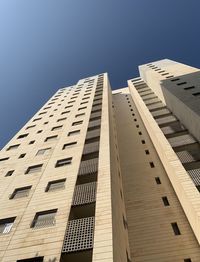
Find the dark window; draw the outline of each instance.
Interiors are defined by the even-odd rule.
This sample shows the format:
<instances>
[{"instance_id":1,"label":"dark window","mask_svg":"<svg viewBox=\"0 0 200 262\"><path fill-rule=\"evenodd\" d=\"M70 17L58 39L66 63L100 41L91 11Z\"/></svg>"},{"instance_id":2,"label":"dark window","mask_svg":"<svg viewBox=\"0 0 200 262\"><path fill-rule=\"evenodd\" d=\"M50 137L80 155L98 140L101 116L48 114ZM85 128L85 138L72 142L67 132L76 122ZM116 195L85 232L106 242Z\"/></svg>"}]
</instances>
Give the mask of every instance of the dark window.
<instances>
[{"instance_id":1,"label":"dark window","mask_svg":"<svg viewBox=\"0 0 200 262\"><path fill-rule=\"evenodd\" d=\"M181 233L178 226L176 222L172 223L171 224L171 225L175 235L181 235Z\"/></svg>"},{"instance_id":2,"label":"dark window","mask_svg":"<svg viewBox=\"0 0 200 262\"><path fill-rule=\"evenodd\" d=\"M27 187L23 187L15 189L13 193L11 194L10 199L14 199L26 197L29 195L30 190L32 186L25 186Z\"/></svg>"},{"instance_id":3,"label":"dark window","mask_svg":"<svg viewBox=\"0 0 200 262\"><path fill-rule=\"evenodd\" d=\"M185 261L183 262L191 262L193 261L189 258L187 258L183 260Z\"/></svg>"},{"instance_id":4,"label":"dark window","mask_svg":"<svg viewBox=\"0 0 200 262\"><path fill-rule=\"evenodd\" d=\"M28 136L28 133L24 134L23 134L17 137L19 138L16 139L21 139Z\"/></svg>"},{"instance_id":5,"label":"dark window","mask_svg":"<svg viewBox=\"0 0 200 262\"><path fill-rule=\"evenodd\" d=\"M35 216L31 225L31 228L41 228L45 227L54 226L56 223L55 216L57 212L57 209L54 209L50 210L40 212L37 212Z\"/></svg>"},{"instance_id":6,"label":"dark window","mask_svg":"<svg viewBox=\"0 0 200 262\"><path fill-rule=\"evenodd\" d=\"M88 108L86 107L80 107L82 108L78 108L78 111Z\"/></svg>"},{"instance_id":7,"label":"dark window","mask_svg":"<svg viewBox=\"0 0 200 262\"><path fill-rule=\"evenodd\" d=\"M7 158L1 158L0 161L1 162L5 161L9 159L9 157L5 157Z\"/></svg>"},{"instance_id":8,"label":"dark window","mask_svg":"<svg viewBox=\"0 0 200 262\"><path fill-rule=\"evenodd\" d=\"M19 262L43 262L43 258L45 257L33 257L35 258L24 259L20 260L22 259L16 261Z\"/></svg>"},{"instance_id":9,"label":"dark window","mask_svg":"<svg viewBox=\"0 0 200 262\"><path fill-rule=\"evenodd\" d=\"M26 174L35 173L36 172L40 172L42 170L42 166L44 165L40 164L38 165L36 165L28 167L25 173Z\"/></svg>"},{"instance_id":10,"label":"dark window","mask_svg":"<svg viewBox=\"0 0 200 262\"><path fill-rule=\"evenodd\" d=\"M58 122L63 121L67 119L66 116L65 118L61 118L56 121Z\"/></svg>"},{"instance_id":11,"label":"dark window","mask_svg":"<svg viewBox=\"0 0 200 262\"><path fill-rule=\"evenodd\" d=\"M167 197L165 196L166 197L162 197L162 200L165 206L169 206L170 205Z\"/></svg>"},{"instance_id":12,"label":"dark window","mask_svg":"<svg viewBox=\"0 0 200 262\"><path fill-rule=\"evenodd\" d=\"M35 122L41 120L43 118L37 118L32 121Z\"/></svg>"},{"instance_id":13,"label":"dark window","mask_svg":"<svg viewBox=\"0 0 200 262\"><path fill-rule=\"evenodd\" d=\"M62 129L63 125L59 125L61 126L56 126L51 129L51 131L53 131L57 130Z\"/></svg>"},{"instance_id":14,"label":"dark window","mask_svg":"<svg viewBox=\"0 0 200 262\"><path fill-rule=\"evenodd\" d=\"M26 129L26 130L32 128L36 126L37 125L31 125L33 126L28 126Z\"/></svg>"},{"instance_id":15,"label":"dark window","mask_svg":"<svg viewBox=\"0 0 200 262\"><path fill-rule=\"evenodd\" d=\"M75 135L80 133L80 130L75 130L70 132L69 131L68 136Z\"/></svg>"},{"instance_id":16,"label":"dark window","mask_svg":"<svg viewBox=\"0 0 200 262\"><path fill-rule=\"evenodd\" d=\"M85 113L82 113L75 115L75 117L79 117L85 115Z\"/></svg>"},{"instance_id":17,"label":"dark window","mask_svg":"<svg viewBox=\"0 0 200 262\"><path fill-rule=\"evenodd\" d=\"M71 112L69 111L65 111L60 114L62 115L67 114Z\"/></svg>"},{"instance_id":18,"label":"dark window","mask_svg":"<svg viewBox=\"0 0 200 262\"><path fill-rule=\"evenodd\" d=\"M12 176L12 175L14 172L14 170L11 170L6 173L5 177Z\"/></svg>"},{"instance_id":19,"label":"dark window","mask_svg":"<svg viewBox=\"0 0 200 262\"><path fill-rule=\"evenodd\" d=\"M48 122L44 122L44 125L48 124Z\"/></svg>"},{"instance_id":20,"label":"dark window","mask_svg":"<svg viewBox=\"0 0 200 262\"><path fill-rule=\"evenodd\" d=\"M161 181L159 177L155 177L155 180L157 184L161 184Z\"/></svg>"},{"instance_id":21,"label":"dark window","mask_svg":"<svg viewBox=\"0 0 200 262\"><path fill-rule=\"evenodd\" d=\"M180 82L182 83L177 83L178 86L183 85L188 83L186 82Z\"/></svg>"},{"instance_id":22,"label":"dark window","mask_svg":"<svg viewBox=\"0 0 200 262\"><path fill-rule=\"evenodd\" d=\"M26 154L24 153L25 154L20 154L19 158L24 158Z\"/></svg>"},{"instance_id":23,"label":"dark window","mask_svg":"<svg viewBox=\"0 0 200 262\"><path fill-rule=\"evenodd\" d=\"M141 140L142 144L145 144L145 140Z\"/></svg>"},{"instance_id":24,"label":"dark window","mask_svg":"<svg viewBox=\"0 0 200 262\"><path fill-rule=\"evenodd\" d=\"M64 144L62 149L65 150L63 149L69 148L77 144L77 142L69 142L71 143Z\"/></svg>"},{"instance_id":25,"label":"dark window","mask_svg":"<svg viewBox=\"0 0 200 262\"><path fill-rule=\"evenodd\" d=\"M36 142L33 140L28 143L30 144L34 144Z\"/></svg>"},{"instance_id":26,"label":"dark window","mask_svg":"<svg viewBox=\"0 0 200 262\"><path fill-rule=\"evenodd\" d=\"M56 134L55 136L51 136L46 138L45 141L45 142L49 141L56 140L58 136Z\"/></svg>"},{"instance_id":27,"label":"dark window","mask_svg":"<svg viewBox=\"0 0 200 262\"><path fill-rule=\"evenodd\" d=\"M153 162L149 162L151 168L154 168L155 166Z\"/></svg>"},{"instance_id":28,"label":"dark window","mask_svg":"<svg viewBox=\"0 0 200 262\"><path fill-rule=\"evenodd\" d=\"M149 150L145 150L145 153L148 155L149 154Z\"/></svg>"},{"instance_id":29,"label":"dark window","mask_svg":"<svg viewBox=\"0 0 200 262\"><path fill-rule=\"evenodd\" d=\"M65 187L65 183L66 179L60 179L58 180L50 181L47 186L45 190L45 192L52 191L62 189L66 188Z\"/></svg>"},{"instance_id":30,"label":"dark window","mask_svg":"<svg viewBox=\"0 0 200 262\"><path fill-rule=\"evenodd\" d=\"M194 96L200 96L200 92L196 92L196 93L191 94Z\"/></svg>"},{"instance_id":31,"label":"dark window","mask_svg":"<svg viewBox=\"0 0 200 262\"><path fill-rule=\"evenodd\" d=\"M172 82L180 80L179 78L175 78L177 79L173 79L171 80Z\"/></svg>"},{"instance_id":32,"label":"dark window","mask_svg":"<svg viewBox=\"0 0 200 262\"><path fill-rule=\"evenodd\" d=\"M71 164L72 160L72 157L67 158L63 159L57 161L55 167L60 167Z\"/></svg>"},{"instance_id":33,"label":"dark window","mask_svg":"<svg viewBox=\"0 0 200 262\"><path fill-rule=\"evenodd\" d=\"M38 155L42 155L46 153L47 151L48 153L51 148L46 148L42 149L38 150L39 151L35 154Z\"/></svg>"},{"instance_id":34,"label":"dark window","mask_svg":"<svg viewBox=\"0 0 200 262\"><path fill-rule=\"evenodd\" d=\"M0 219L0 235L3 234L8 234L11 230L12 228L16 217L9 217L11 218Z\"/></svg>"},{"instance_id":35,"label":"dark window","mask_svg":"<svg viewBox=\"0 0 200 262\"><path fill-rule=\"evenodd\" d=\"M15 144L17 145L12 145L8 147L7 151L10 150L17 149L18 148L20 144Z\"/></svg>"},{"instance_id":36,"label":"dark window","mask_svg":"<svg viewBox=\"0 0 200 262\"><path fill-rule=\"evenodd\" d=\"M196 87L194 86L188 86L190 87L185 87L184 90L194 89Z\"/></svg>"},{"instance_id":37,"label":"dark window","mask_svg":"<svg viewBox=\"0 0 200 262\"><path fill-rule=\"evenodd\" d=\"M85 140L85 144L94 143L95 142L99 142L100 138L100 136L95 136L97 137L93 137Z\"/></svg>"},{"instance_id":38,"label":"dark window","mask_svg":"<svg viewBox=\"0 0 200 262\"><path fill-rule=\"evenodd\" d=\"M83 123L83 121L75 121L77 122L73 122L72 125L73 126L79 125Z\"/></svg>"},{"instance_id":39,"label":"dark window","mask_svg":"<svg viewBox=\"0 0 200 262\"><path fill-rule=\"evenodd\" d=\"M38 130L37 133L41 133L42 131L43 130Z\"/></svg>"}]
</instances>

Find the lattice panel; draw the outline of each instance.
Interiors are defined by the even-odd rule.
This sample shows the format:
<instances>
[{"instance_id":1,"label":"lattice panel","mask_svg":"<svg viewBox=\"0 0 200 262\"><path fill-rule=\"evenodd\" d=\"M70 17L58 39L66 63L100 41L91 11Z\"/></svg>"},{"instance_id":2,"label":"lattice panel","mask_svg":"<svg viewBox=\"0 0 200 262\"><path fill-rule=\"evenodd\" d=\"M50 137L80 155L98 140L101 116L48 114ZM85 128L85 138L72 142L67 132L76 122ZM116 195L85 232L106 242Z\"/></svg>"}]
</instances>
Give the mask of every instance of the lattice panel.
<instances>
[{"instance_id":1,"label":"lattice panel","mask_svg":"<svg viewBox=\"0 0 200 262\"><path fill-rule=\"evenodd\" d=\"M35 220L34 228L41 228L55 225L56 223L55 217L55 213L51 213L49 214L44 214L37 217L36 222Z\"/></svg>"},{"instance_id":2,"label":"lattice panel","mask_svg":"<svg viewBox=\"0 0 200 262\"><path fill-rule=\"evenodd\" d=\"M82 161L80 164L78 176L79 175L91 174L91 175L96 173L98 170L98 158L93 158L95 159L85 160L87 161Z\"/></svg>"},{"instance_id":3,"label":"lattice panel","mask_svg":"<svg viewBox=\"0 0 200 262\"><path fill-rule=\"evenodd\" d=\"M67 227L66 233L62 250L63 253L66 253L78 251L85 250L93 248L94 223L95 221L94 217L89 217L85 218L79 219L69 221Z\"/></svg>"},{"instance_id":4,"label":"lattice panel","mask_svg":"<svg viewBox=\"0 0 200 262\"><path fill-rule=\"evenodd\" d=\"M170 138L168 140L172 147L175 147L184 145L191 144L196 142L194 138L191 135L187 134L185 135L180 136L176 137Z\"/></svg>"},{"instance_id":5,"label":"lattice panel","mask_svg":"<svg viewBox=\"0 0 200 262\"><path fill-rule=\"evenodd\" d=\"M194 170L189 170L187 171L193 181L196 186L199 185L200 185L200 169L192 169Z\"/></svg>"},{"instance_id":6,"label":"lattice panel","mask_svg":"<svg viewBox=\"0 0 200 262\"><path fill-rule=\"evenodd\" d=\"M83 154L93 153L94 152L98 152L99 150L99 142L96 142L88 144L85 145L83 150Z\"/></svg>"},{"instance_id":7,"label":"lattice panel","mask_svg":"<svg viewBox=\"0 0 200 262\"><path fill-rule=\"evenodd\" d=\"M89 183L78 185L75 188L73 199L72 205L80 205L95 202L96 200L96 182L91 182L93 183Z\"/></svg>"},{"instance_id":8,"label":"lattice panel","mask_svg":"<svg viewBox=\"0 0 200 262\"><path fill-rule=\"evenodd\" d=\"M187 163L195 161L195 160L191 154L187 151L179 151L181 152L176 152L177 155L182 163Z\"/></svg>"},{"instance_id":9,"label":"lattice panel","mask_svg":"<svg viewBox=\"0 0 200 262\"><path fill-rule=\"evenodd\" d=\"M172 116L166 116L168 117L164 117L156 119L156 121L158 125L163 124L164 124L172 122L177 121L176 117Z\"/></svg>"}]
</instances>

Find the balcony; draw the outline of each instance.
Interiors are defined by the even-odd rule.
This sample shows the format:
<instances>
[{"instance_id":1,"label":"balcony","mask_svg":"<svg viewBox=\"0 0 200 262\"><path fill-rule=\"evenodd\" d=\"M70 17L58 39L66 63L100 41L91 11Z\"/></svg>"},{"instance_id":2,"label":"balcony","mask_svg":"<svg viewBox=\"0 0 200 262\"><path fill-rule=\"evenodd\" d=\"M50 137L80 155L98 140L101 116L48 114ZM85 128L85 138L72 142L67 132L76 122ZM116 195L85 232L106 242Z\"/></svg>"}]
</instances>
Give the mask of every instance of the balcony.
<instances>
[{"instance_id":1,"label":"balcony","mask_svg":"<svg viewBox=\"0 0 200 262\"><path fill-rule=\"evenodd\" d=\"M75 188L72 205L74 206L86 204L95 202L96 200L96 189L97 183L95 182L90 182L92 183L88 183L77 185Z\"/></svg>"}]
</instances>

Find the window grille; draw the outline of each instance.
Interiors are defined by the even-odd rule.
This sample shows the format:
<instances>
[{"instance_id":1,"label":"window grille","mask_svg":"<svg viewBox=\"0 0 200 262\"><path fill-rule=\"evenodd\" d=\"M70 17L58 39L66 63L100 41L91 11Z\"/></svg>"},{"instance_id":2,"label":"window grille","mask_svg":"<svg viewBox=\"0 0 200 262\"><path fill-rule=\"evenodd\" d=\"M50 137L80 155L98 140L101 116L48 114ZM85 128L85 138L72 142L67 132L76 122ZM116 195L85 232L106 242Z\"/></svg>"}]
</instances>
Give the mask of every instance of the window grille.
<instances>
[{"instance_id":1,"label":"window grille","mask_svg":"<svg viewBox=\"0 0 200 262\"><path fill-rule=\"evenodd\" d=\"M199 169L187 170L188 173L196 186L199 185L200 185L200 167Z\"/></svg>"},{"instance_id":2,"label":"window grille","mask_svg":"<svg viewBox=\"0 0 200 262\"><path fill-rule=\"evenodd\" d=\"M43 165L41 164L37 165L36 165L28 167L25 173L26 174L35 173L36 172L40 172L42 168Z\"/></svg>"},{"instance_id":3,"label":"window grille","mask_svg":"<svg viewBox=\"0 0 200 262\"><path fill-rule=\"evenodd\" d=\"M31 186L27 186L27 187L18 188L14 190L14 191L10 197L10 199L14 199L26 197L28 196L31 188Z\"/></svg>"},{"instance_id":4,"label":"window grille","mask_svg":"<svg viewBox=\"0 0 200 262\"><path fill-rule=\"evenodd\" d=\"M67 227L66 233L63 245L62 252L65 253L73 252L78 251L92 249L93 247L93 242L94 226L95 218L93 217L89 217L85 218L79 219L69 221Z\"/></svg>"},{"instance_id":5,"label":"window grille","mask_svg":"<svg viewBox=\"0 0 200 262\"><path fill-rule=\"evenodd\" d=\"M78 184L75 188L73 199L72 205L80 205L95 202L96 200L96 182L91 182L93 183L87 183L79 185Z\"/></svg>"},{"instance_id":6,"label":"window grille","mask_svg":"<svg viewBox=\"0 0 200 262\"><path fill-rule=\"evenodd\" d=\"M187 163L195 161L195 160L191 154L189 153L191 152L185 151L179 151L181 152L176 152L177 155L182 163Z\"/></svg>"},{"instance_id":7,"label":"window grille","mask_svg":"<svg viewBox=\"0 0 200 262\"><path fill-rule=\"evenodd\" d=\"M57 210L58 209L53 209L55 210L50 210L36 213L36 214L32 223L31 227L34 228L41 228L45 227L54 226L56 223L55 217Z\"/></svg>"},{"instance_id":8,"label":"window grille","mask_svg":"<svg viewBox=\"0 0 200 262\"><path fill-rule=\"evenodd\" d=\"M53 191L63 189L65 188L65 183L66 179L61 179L59 180L51 181L49 182L45 191L47 192L49 191Z\"/></svg>"},{"instance_id":9,"label":"window grille","mask_svg":"<svg viewBox=\"0 0 200 262\"><path fill-rule=\"evenodd\" d=\"M59 167L71 164L72 160L72 157L68 157L70 158L62 159L57 161L55 167Z\"/></svg>"},{"instance_id":10,"label":"window grille","mask_svg":"<svg viewBox=\"0 0 200 262\"><path fill-rule=\"evenodd\" d=\"M11 230L14 223L15 217L11 217L13 218L0 219L0 234L8 234Z\"/></svg>"}]
</instances>

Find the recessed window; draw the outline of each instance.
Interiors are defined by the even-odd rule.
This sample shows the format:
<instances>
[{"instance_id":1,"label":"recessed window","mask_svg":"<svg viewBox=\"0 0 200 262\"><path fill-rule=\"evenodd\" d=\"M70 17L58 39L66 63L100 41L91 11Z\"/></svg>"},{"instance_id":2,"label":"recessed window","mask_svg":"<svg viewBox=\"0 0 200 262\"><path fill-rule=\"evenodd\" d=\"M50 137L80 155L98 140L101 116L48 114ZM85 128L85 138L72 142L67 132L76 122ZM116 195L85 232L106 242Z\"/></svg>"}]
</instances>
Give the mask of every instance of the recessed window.
<instances>
[{"instance_id":1,"label":"recessed window","mask_svg":"<svg viewBox=\"0 0 200 262\"><path fill-rule=\"evenodd\" d=\"M69 111L65 111L60 114L62 115L67 114L71 112Z\"/></svg>"},{"instance_id":2,"label":"recessed window","mask_svg":"<svg viewBox=\"0 0 200 262\"><path fill-rule=\"evenodd\" d=\"M9 159L9 157L5 157L7 158L1 158L0 161L1 162L5 161Z\"/></svg>"},{"instance_id":3,"label":"recessed window","mask_svg":"<svg viewBox=\"0 0 200 262\"><path fill-rule=\"evenodd\" d=\"M183 260L185 261L183 262L191 262L193 261L189 258L187 258Z\"/></svg>"},{"instance_id":4,"label":"recessed window","mask_svg":"<svg viewBox=\"0 0 200 262\"><path fill-rule=\"evenodd\" d=\"M44 257L37 257L39 256L32 258L24 259L20 260L22 259L18 260L16 261L18 262L43 262L44 260L43 261Z\"/></svg>"},{"instance_id":5,"label":"recessed window","mask_svg":"<svg viewBox=\"0 0 200 262\"><path fill-rule=\"evenodd\" d=\"M33 128L37 125L31 125L33 126L28 126L26 129L26 130L29 129Z\"/></svg>"},{"instance_id":6,"label":"recessed window","mask_svg":"<svg viewBox=\"0 0 200 262\"><path fill-rule=\"evenodd\" d=\"M149 162L151 168L154 168L155 166L153 162Z\"/></svg>"},{"instance_id":7,"label":"recessed window","mask_svg":"<svg viewBox=\"0 0 200 262\"><path fill-rule=\"evenodd\" d=\"M161 181L159 177L155 177L155 180L157 184L161 184Z\"/></svg>"},{"instance_id":8,"label":"recessed window","mask_svg":"<svg viewBox=\"0 0 200 262\"><path fill-rule=\"evenodd\" d=\"M42 133L42 130L38 130L37 133Z\"/></svg>"},{"instance_id":9,"label":"recessed window","mask_svg":"<svg viewBox=\"0 0 200 262\"><path fill-rule=\"evenodd\" d=\"M33 140L28 143L30 144L34 144L36 142Z\"/></svg>"},{"instance_id":10,"label":"recessed window","mask_svg":"<svg viewBox=\"0 0 200 262\"><path fill-rule=\"evenodd\" d=\"M55 217L57 212L57 209L54 209L45 211L39 212L37 212L35 216L31 225L31 228L42 228L52 226L54 226L56 223Z\"/></svg>"},{"instance_id":11,"label":"recessed window","mask_svg":"<svg viewBox=\"0 0 200 262\"><path fill-rule=\"evenodd\" d=\"M42 170L42 166L44 165L40 164L39 165L35 165L28 167L25 173L25 174L29 174L39 172Z\"/></svg>"},{"instance_id":12,"label":"recessed window","mask_svg":"<svg viewBox=\"0 0 200 262\"><path fill-rule=\"evenodd\" d=\"M28 133L24 134L23 134L17 137L19 138L16 139L21 139L28 136Z\"/></svg>"},{"instance_id":13,"label":"recessed window","mask_svg":"<svg viewBox=\"0 0 200 262\"><path fill-rule=\"evenodd\" d=\"M71 147L77 144L77 142L69 142L71 143L64 144L62 150L63 148L63 150Z\"/></svg>"},{"instance_id":14,"label":"recessed window","mask_svg":"<svg viewBox=\"0 0 200 262\"><path fill-rule=\"evenodd\" d=\"M11 230L12 228L16 217L9 217L11 218L0 219L0 235L3 234L8 234Z\"/></svg>"},{"instance_id":15,"label":"recessed window","mask_svg":"<svg viewBox=\"0 0 200 262\"><path fill-rule=\"evenodd\" d=\"M16 149L18 148L20 144L15 144L17 145L12 145L8 147L7 151L11 150Z\"/></svg>"},{"instance_id":16,"label":"recessed window","mask_svg":"<svg viewBox=\"0 0 200 262\"><path fill-rule=\"evenodd\" d=\"M80 105L88 103L88 101L84 101L86 102L81 102Z\"/></svg>"},{"instance_id":17,"label":"recessed window","mask_svg":"<svg viewBox=\"0 0 200 262\"><path fill-rule=\"evenodd\" d=\"M46 142L52 141L57 139L58 136L56 134L55 136L51 136L46 138L45 141Z\"/></svg>"},{"instance_id":18,"label":"recessed window","mask_svg":"<svg viewBox=\"0 0 200 262\"><path fill-rule=\"evenodd\" d=\"M44 122L44 125L48 124L48 122Z\"/></svg>"},{"instance_id":19,"label":"recessed window","mask_svg":"<svg viewBox=\"0 0 200 262\"><path fill-rule=\"evenodd\" d=\"M62 129L63 125L59 125L61 126L56 126L51 129L51 131L53 131L57 130Z\"/></svg>"},{"instance_id":20,"label":"recessed window","mask_svg":"<svg viewBox=\"0 0 200 262\"><path fill-rule=\"evenodd\" d=\"M196 96L200 96L200 92L195 92L197 93L193 93L192 95L198 97Z\"/></svg>"},{"instance_id":21,"label":"recessed window","mask_svg":"<svg viewBox=\"0 0 200 262\"><path fill-rule=\"evenodd\" d=\"M145 144L145 140L141 140L142 144Z\"/></svg>"},{"instance_id":22,"label":"recessed window","mask_svg":"<svg viewBox=\"0 0 200 262\"><path fill-rule=\"evenodd\" d=\"M15 199L19 198L28 197L30 191L32 186L25 186L27 187L23 187L15 189L13 193L11 194L10 199Z\"/></svg>"},{"instance_id":23,"label":"recessed window","mask_svg":"<svg viewBox=\"0 0 200 262\"><path fill-rule=\"evenodd\" d=\"M19 158L24 158L26 154L24 153L25 154L20 154Z\"/></svg>"},{"instance_id":24,"label":"recessed window","mask_svg":"<svg viewBox=\"0 0 200 262\"><path fill-rule=\"evenodd\" d=\"M58 180L50 181L47 186L45 190L45 192L53 191L63 189L65 188L65 183L66 179L60 179Z\"/></svg>"},{"instance_id":25,"label":"recessed window","mask_svg":"<svg viewBox=\"0 0 200 262\"><path fill-rule=\"evenodd\" d=\"M43 118L37 118L32 121L35 122L41 120Z\"/></svg>"},{"instance_id":26,"label":"recessed window","mask_svg":"<svg viewBox=\"0 0 200 262\"><path fill-rule=\"evenodd\" d=\"M13 175L14 171L15 170L12 170L8 171L5 175L5 177L8 177Z\"/></svg>"},{"instance_id":27,"label":"recessed window","mask_svg":"<svg viewBox=\"0 0 200 262\"><path fill-rule=\"evenodd\" d=\"M72 157L67 158L63 159L57 161L55 167L60 167L71 164L72 160Z\"/></svg>"},{"instance_id":28,"label":"recessed window","mask_svg":"<svg viewBox=\"0 0 200 262\"><path fill-rule=\"evenodd\" d=\"M79 125L83 123L83 121L75 121L77 122L73 122L72 125L73 126Z\"/></svg>"},{"instance_id":29,"label":"recessed window","mask_svg":"<svg viewBox=\"0 0 200 262\"><path fill-rule=\"evenodd\" d=\"M187 84L187 82L180 82L182 83L177 83L178 86Z\"/></svg>"},{"instance_id":30,"label":"recessed window","mask_svg":"<svg viewBox=\"0 0 200 262\"><path fill-rule=\"evenodd\" d=\"M177 78L175 79L170 80L173 82L180 80L179 78Z\"/></svg>"},{"instance_id":31,"label":"recessed window","mask_svg":"<svg viewBox=\"0 0 200 262\"><path fill-rule=\"evenodd\" d=\"M39 115L42 115L48 113L46 112L43 112L39 113Z\"/></svg>"},{"instance_id":32,"label":"recessed window","mask_svg":"<svg viewBox=\"0 0 200 262\"><path fill-rule=\"evenodd\" d=\"M46 110L52 108L50 107L47 107L43 108L43 110Z\"/></svg>"},{"instance_id":33,"label":"recessed window","mask_svg":"<svg viewBox=\"0 0 200 262\"><path fill-rule=\"evenodd\" d=\"M82 113L75 115L75 117L79 117L85 115L85 113Z\"/></svg>"},{"instance_id":34,"label":"recessed window","mask_svg":"<svg viewBox=\"0 0 200 262\"><path fill-rule=\"evenodd\" d=\"M190 87L185 87L184 90L188 90L193 89L196 87L194 86L188 86Z\"/></svg>"},{"instance_id":35,"label":"recessed window","mask_svg":"<svg viewBox=\"0 0 200 262\"><path fill-rule=\"evenodd\" d=\"M80 133L80 130L75 130L70 132L69 131L68 136L76 135Z\"/></svg>"},{"instance_id":36,"label":"recessed window","mask_svg":"<svg viewBox=\"0 0 200 262\"><path fill-rule=\"evenodd\" d=\"M145 150L145 152L148 156L150 154L149 151L150 150Z\"/></svg>"},{"instance_id":37,"label":"recessed window","mask_svg":"<svg viewBox=\"0 0 200 262\"><path fill-rule=\"evenodd\" d=\"M65 118L61 118L56 121L58 122L63 121L67 119L66 116Z\"/></svg>"},{"instance_id":38,"label":"recessed window","mask_svg":"<svg viewBox=\"0 0 200 262\"><path fill-rule=\"evenodd\" d=\"M38 155L42 155L50 151L52 149L50 148L46 148L38 150L39 151L35 154Z\"/></svg>"},{"instance_id":39,"label":"recessed window","mask_svg":"<svg viewBox=\"0 0 200 262\"><path fill-rule=\"evenodd\" d=\"M171 223L171 225L175 235L181 235L181 233L177 223L175 222L173 223Z\"/></svg>"},{"instance_id":40,"label":"recessed window","mask_svg":"<svg viewBox=\"0 0 200 262\"><path fill-rule=\"evenodd\" d=\"M88 108L86 107L80 107L82 108L78 108L78 111Z\"/></svg>"},{"instance_id":41,"label":"recessed window","mask_svg":"<svg viewBox=\"0 0 200 262\"><path fill-rule=\"evenodd\" d=\"M70 101L69 100L68 104L73 103L76 101L74 100Z\"/></svg>"},{"instance_id":42,"label":"recessed window","mask_svg":"<svg viewBox=\"0 0 200 262\"><path fill-rule=\"evenodd\" d=\"M169 206L170 205L167 197L165 196L163 197L162 198L163 203L165 206Z\"/></svg>"}]
</instances>

